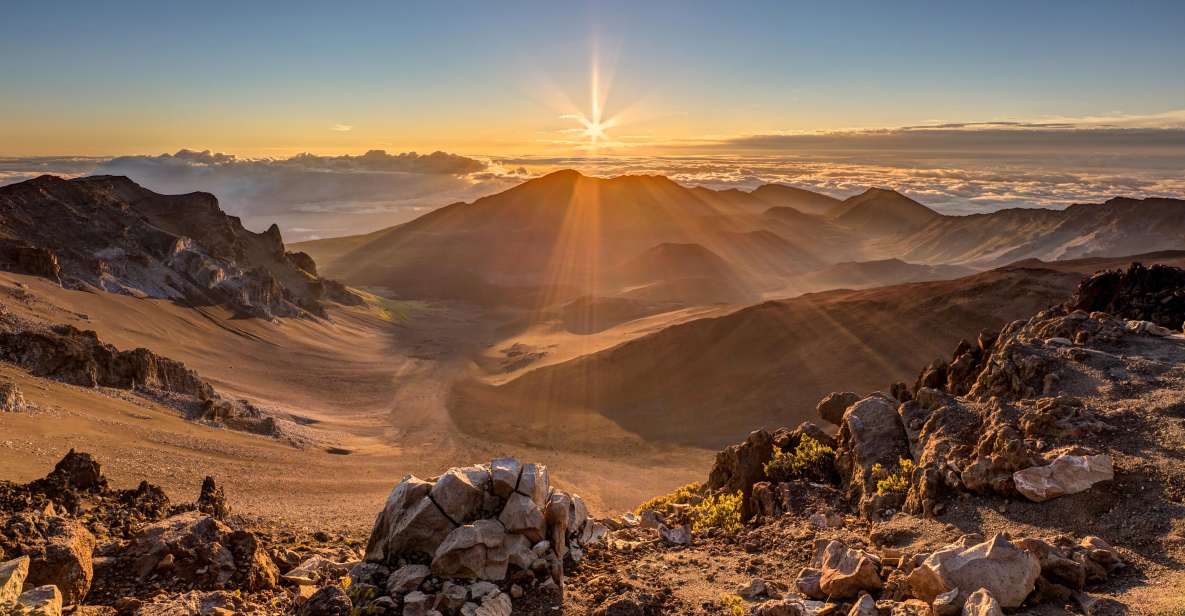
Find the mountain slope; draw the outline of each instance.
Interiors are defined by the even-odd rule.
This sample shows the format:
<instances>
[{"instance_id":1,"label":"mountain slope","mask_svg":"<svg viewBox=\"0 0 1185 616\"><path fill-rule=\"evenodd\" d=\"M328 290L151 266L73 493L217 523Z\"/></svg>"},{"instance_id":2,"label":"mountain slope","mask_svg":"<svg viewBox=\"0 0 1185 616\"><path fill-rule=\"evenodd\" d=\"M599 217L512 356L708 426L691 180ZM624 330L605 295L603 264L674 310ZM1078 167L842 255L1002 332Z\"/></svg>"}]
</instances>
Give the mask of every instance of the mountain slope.
<instances>
[{"instance_id":1,"label":"mountain slope","mask_svg":"<svg viewBox=\"0 0 1185 616\"><path fill-rule=\"evenodd\" d=\"M613 282L605 276L616 264L660 244L699 244L742 272L758 265L802 272L825 262L809 250L778 238L759 238L748 234L766 230L752 221L766 207L744 192L688 189L660 176L626 176L608 179L586 177L574 171L559 171L469 204L452 204L405 224L362 237L304 243L300 246L324 261L324 269L356 285L385 286L403 293L485 299L498 289L535 288L560 296L597 293Z\"/></svg>"},{"instance_id":2,"label":"mountain slope","mask_svg":"<svg viewBox=\"0 0 1185 616\"><path fill-rule=\"evenodd\" d=\"M836 291L755 305L718 318L703 319L673 326L606 350L528 372L499 388L475 387L464 392L450 408L455 420L468 430L486 430L492 437L515 432L514 424L562 426L576 416L603 416L646 439L715 447L744 435L755 426L792 424L812 416L815 402L832 390L868 391L882 386L886 373L899 380L913 380L915 368L943 355L961 338L974 338L981 328L998 326L1066 298L1083 275L1042 269L1002 269L952 281L909 284L862 291Z\"/></svg>"},{"instance_id":3,"label":"mountain slope","mask_svg":"<svg viewBox=\"0 0 1185 616\"><path fill-rule=\"evenodd\" d=\"M871 235L890 235L916 229L944 216L893 190L875 188L871 188L860 194L849 198L827 211L827 216L837 222Z\"/></svg>"},{"instance_id":4,"label":"mountain slope","mask_svg":"<svg viewBox=\"0 0 1185 616\"><path fill-rule=\"evenodd\" d=\"M161 195L143 188L125 177L99 176L65 180L52 176L42 177L0 188L0 268L44 276L71 286L91 286L108 291L145 297L166 298L197 305L222 304L251 317L294 316L310 312L323 315L323 298L356 303L357 299L338 284L317 277L315 262L304 253L287 253L276 225L259 235L244 229L238 218L223 214L212 194Z\"/></svg>"},{"instance_id":5,"label":"mountain slope","mask_svg":"<svg viewBox=\"0 0 1185 616\"><path fill-rule=\"evenodd\" d=\"M750 195L771 207L788 207L803 213L822 216L838 206L842 202L833 197L799 188L778 184L765 184L753 190Z\"/></svg>"},{"instance_id":6,"label":"mountain slope","mask_svg":"<svg viewBox=\"0 0 1185 616\"><path fill-rule=\"evenodd\" d=\"M1101 204L1080 204L1061 210L1029 209L1011 209L985 214L939 218L904 239L891 249L904 260L932 263L950 263L989 267L1026 259L1056 260L1114 256L1177 249L1185 245L1185 200L1164 198L1131 199L1113 198Z\"/></svg>"}]
</instances>

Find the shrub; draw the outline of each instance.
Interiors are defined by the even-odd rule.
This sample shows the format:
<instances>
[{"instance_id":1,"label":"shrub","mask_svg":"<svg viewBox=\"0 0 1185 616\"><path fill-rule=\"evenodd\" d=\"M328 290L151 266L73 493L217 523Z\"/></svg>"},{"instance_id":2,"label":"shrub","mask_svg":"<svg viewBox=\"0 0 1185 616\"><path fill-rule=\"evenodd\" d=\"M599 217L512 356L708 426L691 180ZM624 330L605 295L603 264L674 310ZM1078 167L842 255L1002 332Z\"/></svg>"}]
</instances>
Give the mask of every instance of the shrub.
<instances>
[{"instance_id":1,"label":"shrub","mask_svg":"<svg viewBox=\"0 0 1185 616\"><path fill-rule=\"evenodd\" d=\"M746 616L746 608L744 600L738 595L725 593L721 595L720 601L725 613L731 616Z\"/></svg>"},{"instance_id":2,"label":"shrub","mask_svg":"<svg viewBox=\"0 0 1185 616\"><path fill-rule=\"evenodd\" d=\"M877 480L877 494L882 495L893 493L903 493L908 491L911 479L915 466L911 459L902 458L895 469L889 471L879 464L875 464L872 469L872 477Z\"/></svg>"},{"instance_id":3,"label":"shrub","mask_svg":"<svg viewBox=\"0 0 1185 616\"><path fill-rule=\"evenodd\" d=\"M793 453L775 449L774 456L764 467L765 474L773 481L787 481L795 479L804 479L821 482L830 482L833 473L835 457L834 449L809 436L803 435Z\"/></svg>"},{"instance_id":4,"label":"shrub","mask_svg":"<svg viewBox=\"0 0 1185 616\"><path fill-rule=\"evenodd\" d=\"M650 510L662 513L667 513L674 509L676 505L689 505L699 503L702 499L702 483L692 483L683 486L669 494L653 498L643 503L636 508L635 513L639 515L644 511Z\"/></svg>"},{"instance_id":5,"label":"shrub","mask_svg":"<svg viewBox=\"0 0 1185 616\"><path fill-rule=\"evenodd\" d=\"M741 512L743 501L743 495L739 491L734 494L725 493L710 495L697 504L691 507L689 514L692 524L692 529L697 532L711 528L715 528L730 533L735 532L741 528Z\"/></svg>"}]
</instances>

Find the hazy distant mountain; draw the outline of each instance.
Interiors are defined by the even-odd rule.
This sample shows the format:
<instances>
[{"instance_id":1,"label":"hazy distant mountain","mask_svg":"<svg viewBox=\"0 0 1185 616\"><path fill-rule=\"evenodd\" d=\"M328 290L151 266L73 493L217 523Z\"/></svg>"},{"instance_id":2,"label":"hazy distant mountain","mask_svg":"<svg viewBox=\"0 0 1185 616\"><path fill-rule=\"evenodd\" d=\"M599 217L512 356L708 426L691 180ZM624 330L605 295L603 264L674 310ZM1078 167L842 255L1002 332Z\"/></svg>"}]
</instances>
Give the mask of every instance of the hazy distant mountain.
<instances>
[{"instance_id":1,"label":"hazy distant mountain","mask_svg":"<svg viewBox=\"0 0 1185 616\"><path fill-rule=\"evenodd\" d=\"M1135 199L1113 198L1102 204L1075 205L1063 210L1029 209L1008 209L986 214L940 217L900 241L893 249L904 261L962 264L979 267L990 267L1030 258L1053 260L1115 256L1176 249L1185 246L1185 200L1162 198Z\"/></svg>"},{"instance_id":2,"label":"hazy distant mountain","mask_svg":"<svg viewBox=\"0 0 1185 616\"><path fill-rule=\"evenodd\" d=\"M142 187L123 176L96 176L70 180L46 176L0 188L0 268L48 277L69 286L90 286L116 293L178 300L195 305L220 304L249 316L294 316L309 312L323 314L322 299L358 301L339 284L318 277L315 263L306 253L287 253L278 228L274 225L261 235L244 229L238 218L224 214L211 194L160 195Z\"/></svg>"},{"instance_id":3,"label":"hazy distant mountain","mask_svg":"<svg viewBox=\"0 0 1185 616\"><path fill-rule=\"evenodd\" d=\"M944 217L940 214L893 190L871 188L860 194L849 198L827 212L826 216L838 223L871 235L890 235L913 230L924 226L934 220Z\"/></svg>"},{"instance_id":4,"label":"hazy distant mountain","mask_svg":"<svg viewBox=\"0 0 1185 616\"><path fill-rule=\"evenodd\" d=\"M933 265L910 263L897 259L885 259L881 260L837 263L793 278L792 286L807 292L831 289L861 289L894 284L940 280L948 280L974 274L977 270L969 267L953 265Z\"/></svg>"},{"instance_id":5,"label":"hazy distant mountain","mask_svg":"<svg viewBox=\"0 0 1185 616\"><path fill-rule=\"evenodd\" d=\"M749 301L832 287L862 288L908 281L943 279L1028 258L1049 260L1093 256L1117 256L1185 246L1185 200L1115 198L1102 205L1077 205L1064 210L1015 209L970 216L945 216L893 190L872 188L842 201L798 188L768 184L751 192L684 187L661 176L586 177L574 171L559 171L477 201L449 205L405 224L366 235L302 243L299 247L313 255L326 271L355 285L385 287L403 296L453 297L489 303L552 304L584 296L619 296L658 302ZM660 256L646 253L664 244L670 264L650 266L645 284L623 285L616 277L621 263ZM671 247L693 245L716 258L708 262Z\"/></svg>"},{"instance_id":6,"label":"hazy distant mountain","mask_svg":"<svg viewBox=\"0 0 1185 616\"><path fill-rule=\"evenodd\" d=\"M618 287L615 268L633 258L655 258L642 256L659 245L695 245L719 258L715 265L737 275L727 286L744 289L743 297L756 297L748 287L776 286L763 280L808 271L829 261L813 252L818 247L767 230L759 214L768 207L743 192L688 189L660 176L626 176L610 179L590 178L573 171L561 171L530 181L502 193L467 204L449 205L408 223L364 236L306 243L301 246L315 255L328 271L356 285L385 286L411 295L424 294L480 299L507 294L507 289L543 288L556 298L598 293ZM678 267L664 274L661 267L651 267L649 284L673 282L684 276ZM688 255L669 249L666 256L678 262Z\"/></svg>"},{"instance_id":7,"label":"hazy distant mountain","mask_svg":"<svg viewBox=\"0 0 1185 616\"><path fill-rule=\"evenodd\" d=\"M839 205L841 201L833 197L803 189L777 184L766 184L755 189L749 194L754 198L771 207L788 207L806 214L825 215Z\"/></svg>"}]
</instances>

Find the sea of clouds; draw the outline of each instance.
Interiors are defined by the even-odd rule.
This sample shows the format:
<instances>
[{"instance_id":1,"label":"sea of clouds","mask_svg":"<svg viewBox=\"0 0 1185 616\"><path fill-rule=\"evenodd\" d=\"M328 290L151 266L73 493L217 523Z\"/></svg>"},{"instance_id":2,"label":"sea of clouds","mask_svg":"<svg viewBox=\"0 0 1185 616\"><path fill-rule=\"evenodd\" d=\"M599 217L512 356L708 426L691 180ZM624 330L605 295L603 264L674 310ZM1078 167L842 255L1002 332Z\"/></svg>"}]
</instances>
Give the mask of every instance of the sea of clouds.
<instances>
[{"instance_id":1,"label":"sea of clouds","mask_svg":"<svg viewBox=\"0 0 1185 616\"><path fill-rule=\"evenodd\" d=\"M379 149L356 156L321 156L306 154L280 159L250 159L222 153L188 150L154 156L0 158L0 184L14 183L47 173L71 177L96 174L126 175L152 190L165 193L204 191L217 195L224 210L241 217L248 228L260 231L276 221L289 241L364 233L407 221L438 207L499 192L525 180L561 168L575 168L589 175L662 174L688 186L751 189L765 183L785 183L845 198L872 186L894 188L946 214L966 214L1012 207L1062 207L1075 203L1099 202L1116 195L1185 197L1185 158L1176 147L1134 152L1062 148L1057 153L1003 152L947 152L821 149L809 154L766 146L746 155L718 154L711 149L678 156L625 156L527 157L465 156L441 152L390 154Z\"/></svg>"}]
</instances>

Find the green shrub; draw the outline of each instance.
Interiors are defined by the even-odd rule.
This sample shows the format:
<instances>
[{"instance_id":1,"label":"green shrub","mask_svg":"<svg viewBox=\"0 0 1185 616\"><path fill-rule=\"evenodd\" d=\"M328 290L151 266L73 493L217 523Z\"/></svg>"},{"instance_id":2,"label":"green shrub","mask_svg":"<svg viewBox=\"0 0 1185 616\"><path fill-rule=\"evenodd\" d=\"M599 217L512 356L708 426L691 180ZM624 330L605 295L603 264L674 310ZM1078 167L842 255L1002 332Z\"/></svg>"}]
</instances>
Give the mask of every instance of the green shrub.
<instances>
[{"instance_id":1,"label":"green shrub","mask_svg":"<svg viewBox=\"0 0 1185 616\"><path fill-rule=\"evenodd\" d=\"M911 459L902 458L895 469L889 471L879 464L875 464L872 469L872 477L877 480L877 494L882 495L894 493L903 493L908 491L915 465Z\"/></svg>"},{"instance_id":2,"label":"green shrub","mask_svg":"<svg viewBox=\"0 0 1185 616\"><path fill-rule=\"evenodd\" d=\"M832 448L809 436L803 435L793 453L775 449L773 458L763 466L766 474L773 481L788 481L798 479L803 479L820 482L829 482L833 474L835 453Z\"/></svg>"},{"instance_id":3,"label":"green shrub","mask_svg":"<svg viewBox=\"0 0 1185 616\"><path fill-rule=\"evenodd\" d=\"M725 593L721 595L720 601L725 613L731 616L745 616L747 612L744 600L738 595Z\"/></svg>"},{"instance_id":4,"label":"green shrub","mask_svg":"<svg viewBox=\"0 0 1185 616\"><path fill-rule=\"evenodd\" d=\"M711 528L716 528L728 533L736 532L741 526L741 511L743 503L743 495L739 491L734 494L725 493L710 495L697 504L691 507L689 513L693 530L698 532Z\"/></svg>"},{"instance_id":5,"label":"green shrub","mask_svg":"<svg viewBox=\"0 0 1185 616\"><path fill-rule=\"evenodd\" d=\"M636 508L635 513L639 515L644 511L650 510L662 513L668 513L674 509L676 505L689 505L699 503L702 499L703 486L699 483L692 483L683 486L671 493L653 498L643 503Z\"/></svg>"}]
</instances>

